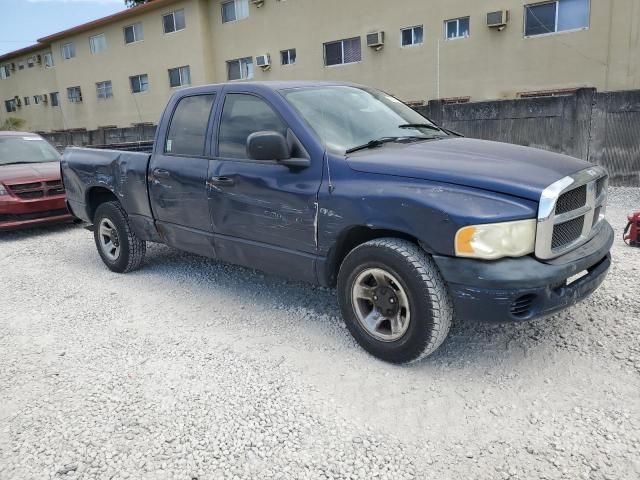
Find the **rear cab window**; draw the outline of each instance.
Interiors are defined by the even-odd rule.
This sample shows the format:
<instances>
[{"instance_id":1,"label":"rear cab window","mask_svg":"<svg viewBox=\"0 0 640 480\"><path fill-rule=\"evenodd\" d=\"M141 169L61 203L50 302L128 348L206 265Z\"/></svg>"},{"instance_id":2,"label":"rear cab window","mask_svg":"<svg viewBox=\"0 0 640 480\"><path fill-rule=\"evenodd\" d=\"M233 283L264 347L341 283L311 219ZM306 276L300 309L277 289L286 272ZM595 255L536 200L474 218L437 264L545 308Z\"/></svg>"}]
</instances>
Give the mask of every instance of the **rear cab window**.
<instances>
[{"instance_id":1,"label":"rear cab window","mask_svg":"<svg viewBox=\"0 0 640 480\"><path fill-rule=\"evenodd\" d=\"M205 148L207 129L212 107L215 100L215 94L207 94L205 95L195 95L183 97L178 103L174 111L166 138L164 152L169 155L198 156L203 156Z\"/></svg>"}]
</instances>

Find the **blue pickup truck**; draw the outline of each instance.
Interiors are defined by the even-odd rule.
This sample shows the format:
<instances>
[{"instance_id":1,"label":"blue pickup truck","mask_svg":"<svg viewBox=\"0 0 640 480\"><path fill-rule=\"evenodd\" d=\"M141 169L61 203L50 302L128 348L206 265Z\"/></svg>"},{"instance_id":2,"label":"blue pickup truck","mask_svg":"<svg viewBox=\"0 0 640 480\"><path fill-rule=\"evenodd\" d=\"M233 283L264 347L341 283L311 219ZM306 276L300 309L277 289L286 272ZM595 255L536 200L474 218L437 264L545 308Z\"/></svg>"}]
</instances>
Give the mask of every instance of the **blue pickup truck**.
<instances>
[{"instance_id":1,"label":"blue pickup truck","mask_svg":"<svg viewBox=\"0 0 640 480\"><path fill-rule=\"evenodd\" d=\"M209 85L178 90L170 99L159 122L152 153L68 147L64 154L61 167L71 213L92 226L97 249L107 267L116 272L128 272L141 266L147 242L158 242L208 257L324 286L337 286L337 296L346 325L361 346L376 357L395 363L413 362L434 352L445 339L455 318L489 321L524 321L551 314L588 296L602 283L609 268L613 231L605 219L607 176L602 168L571 157L530 148L466 138L438 126L387 93L358 85L321 82L260 82Z\"/></svg>"}]
</instances>

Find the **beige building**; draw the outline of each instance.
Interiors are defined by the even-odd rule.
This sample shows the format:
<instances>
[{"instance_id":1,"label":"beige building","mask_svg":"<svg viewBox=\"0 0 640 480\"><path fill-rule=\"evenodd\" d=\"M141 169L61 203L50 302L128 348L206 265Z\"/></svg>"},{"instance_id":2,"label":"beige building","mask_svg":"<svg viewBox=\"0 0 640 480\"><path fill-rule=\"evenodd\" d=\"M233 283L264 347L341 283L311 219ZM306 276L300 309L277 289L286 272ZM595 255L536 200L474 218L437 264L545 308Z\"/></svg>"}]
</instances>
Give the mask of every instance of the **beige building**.
<instances>
[{"instance_id":1,"label":"beige building","mask_svg":"<svg viewBox=\"0 0 640 480\"><path fill-rule=\"evenodd\" d=\"M150 3L40 39L36 45L0 57L0 124L9 116L23 118L31 131L49 131L156 123L171 91L186 85L249 80L309 79L353 81L381 88L409 103L439 98L460 101L557 94L581 87L594 87L601 91L640 89L640 0L561 0L541 2L514 0L156 0Z\"/></svg>"}]
</instances>

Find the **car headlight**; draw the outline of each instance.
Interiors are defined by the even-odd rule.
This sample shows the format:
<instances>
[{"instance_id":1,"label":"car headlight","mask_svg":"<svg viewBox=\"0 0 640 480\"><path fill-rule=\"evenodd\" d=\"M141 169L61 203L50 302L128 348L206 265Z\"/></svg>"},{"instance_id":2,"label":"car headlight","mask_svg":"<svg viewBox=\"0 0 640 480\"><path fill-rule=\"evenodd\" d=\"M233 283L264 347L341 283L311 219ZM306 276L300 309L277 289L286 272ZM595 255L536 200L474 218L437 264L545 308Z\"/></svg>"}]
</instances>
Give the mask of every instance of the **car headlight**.
<instances>
[{"instance_id":1,"label":"car headlight","mask_svg":"<svg viewBox=\"0 0 640 480\"><path fill-rule=\"evenodd\" d=\"M8 195L8 193L4 186L0 183L0 196L7 195Z\"/></svg>"},{"instance_id":2,"label":"car headlight","mask_svg":"<svg viewBox=\"0 0 640 480\"><path fill-rule=\"evenodd\" d=\"M530 254L535 250L536 223L538 222L534 219L518 221L468 226L459 229L455 238L455 251L457 256L491 260L506 257L518 257Z\"/></svg>"}]
</instances>

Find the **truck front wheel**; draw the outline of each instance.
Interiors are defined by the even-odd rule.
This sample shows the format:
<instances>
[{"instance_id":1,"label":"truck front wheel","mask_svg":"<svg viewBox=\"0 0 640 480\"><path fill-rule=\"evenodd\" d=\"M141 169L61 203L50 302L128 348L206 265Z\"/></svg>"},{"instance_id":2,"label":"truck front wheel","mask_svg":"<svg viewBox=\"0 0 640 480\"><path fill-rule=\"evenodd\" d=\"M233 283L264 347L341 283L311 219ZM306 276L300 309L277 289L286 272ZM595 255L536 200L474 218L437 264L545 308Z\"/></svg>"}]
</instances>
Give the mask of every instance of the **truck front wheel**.
<instances>
[{"instance_id":1,"label":"truck front wheel","mask_svg":"<svg viewBox=\"0 0 640 480\"><path fill-rule=\"evenodd\" d=\"M434 352L446 338L452 323L453 309L446 285L432 259L418 246L408 241L394 238L381 238L364 243L350 252L342 263L338 276L338 294L341 310L347 327L356 340L366 351L383 360L394 363L407 363L420 360Z\"/></svg>"},{"instance_id":2,"label":"truck front wheel","mask_svg":"<svg viewBox=\"0 0 640 480\"><path fill-rule=\"evenodd\" d=\"M111 270L118 273L125 273L139 268L144 258L146 251L146 243L137 237L130 227L126 213L118 202L112 201L103 203L97 208L94 219L94 238L99 253L106 266Z\"/></svg>"}]
</instances>

